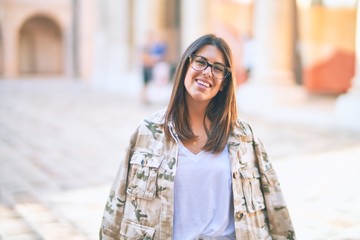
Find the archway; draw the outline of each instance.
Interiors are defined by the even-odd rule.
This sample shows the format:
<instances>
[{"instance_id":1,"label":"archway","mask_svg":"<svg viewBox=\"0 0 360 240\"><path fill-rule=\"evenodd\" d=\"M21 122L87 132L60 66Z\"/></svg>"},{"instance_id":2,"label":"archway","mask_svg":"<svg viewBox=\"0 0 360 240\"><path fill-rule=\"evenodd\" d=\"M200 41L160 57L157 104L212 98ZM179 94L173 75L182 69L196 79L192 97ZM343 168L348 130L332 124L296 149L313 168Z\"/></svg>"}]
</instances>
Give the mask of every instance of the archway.
<instances>
[{"instance_id":1,"label":"archway","mask_svg":"<svg viewBox=\"0 0 360 240\"><path fill-rule=\"evenodd\" d=\"M20 29L19 36L19 75L59 75L63 73L63 41L60 27L51 19L45 16L34 16L26 21Z\"/></svg>"}]
</instances>

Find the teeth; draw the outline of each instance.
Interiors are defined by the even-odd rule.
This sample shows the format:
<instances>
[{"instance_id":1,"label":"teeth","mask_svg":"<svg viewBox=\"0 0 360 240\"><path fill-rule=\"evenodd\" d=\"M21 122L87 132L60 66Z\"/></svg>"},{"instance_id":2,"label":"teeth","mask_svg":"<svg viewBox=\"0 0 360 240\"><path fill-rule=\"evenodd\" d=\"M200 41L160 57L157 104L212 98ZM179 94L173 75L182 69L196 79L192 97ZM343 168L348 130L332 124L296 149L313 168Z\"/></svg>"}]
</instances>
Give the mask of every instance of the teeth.
<instances>
[{"instance_id":1,"label":"teeth","mask_svg":"<svg viewBox=\"0 0 360 240\"><path fill-rule=\"evenodd\" d=\"M197 81L197 82L202 85L206 87L210 87L210 84L202 81L200 80Z\"/></svg>"}]
</instances>

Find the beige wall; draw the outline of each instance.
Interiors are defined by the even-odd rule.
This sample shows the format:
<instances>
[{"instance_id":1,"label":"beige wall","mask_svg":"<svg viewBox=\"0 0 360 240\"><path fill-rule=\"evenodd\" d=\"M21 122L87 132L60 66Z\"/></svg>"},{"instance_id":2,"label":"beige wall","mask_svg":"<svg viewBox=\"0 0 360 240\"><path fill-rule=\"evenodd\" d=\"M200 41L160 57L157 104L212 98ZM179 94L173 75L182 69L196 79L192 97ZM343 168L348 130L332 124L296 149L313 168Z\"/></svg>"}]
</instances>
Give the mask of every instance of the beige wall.
<instances>
[{"instance_id":1,"label":"beige wall","mask_svg":"<svg viewBox=\"0 0 360 240\"><path fill-rule=\"evenodd\" d=\"M336 49L340 49L347 52L355 52L355 35L356 13L356 9L352 8L343 8L339 9L320 7L314 7L310 8L299 8L300 40L303 48L304 60L306 65L310 65L324 58L334 50Z\"/></svg>"},{"instance_id":2,"label":"beige wall","mask_svg":"<svg viewBox=\"0 0 360 240\"><path fill-rule=\"evenodd\" d=\"M340 93L347 91L351 85L351 81L355 73L355 40L356 18L356 8L327 8L318 6L311 8L299 8L300 38L301 53L303 68L303 83L307 90L311 92Z\"/></svg>"},{"instance_id":3,"label":"beige wall","mask_svg":"<svg viewBox=\"0 0 360 240\"><path fill-rule=\"evenodd\" d=\"M210 2L210 7L209 9L211 13L210 23L210 27L213 28L218 24L221 24L227 26L227 28L235 34L240 35L252 35L253 8L254 8L253 4L249 4L239 3L232 1L215 0Z\"/></svg>"},{"instance_id":4,"label":"beige wall","mask_svg":"<svg viewBox=\"0 0 360 240\"><path fill-rule=\"evenodd\" d=\"M3 61L3 72L2 74L4 78L16 78L21 76L20 67L21 63L20 56L20 44L24 44L24 42L20 42L20 34L21 28L30 18L38 16L43 16L57 25L60 30L62 39L60 39L63 45L62 50L57 49L60 44L50 44L49 49L53 54L57 54L56 59L60 59L61 63L57 63L58 66L62 65L63 69L62 73L66 76L71 74L70 64L71 60L69 54L70 45L72 44L71 39L71 4L70 0L55 0L44 4L44 1L34 0L3 0L0 4L0 21L2 25L2 35L3 53L2 57ZM41 41L47 41L40 35L44 32L37 32L36 38L38 43L42 45ZM34 33L41 30L35 28ZM40 58L34 61L42 61ZM44 63L39 63L40 65L44 65ZM45 45L49 45L47 42ZM58 41L59 39L54 40Z\"/></svg>"}]
</instances>

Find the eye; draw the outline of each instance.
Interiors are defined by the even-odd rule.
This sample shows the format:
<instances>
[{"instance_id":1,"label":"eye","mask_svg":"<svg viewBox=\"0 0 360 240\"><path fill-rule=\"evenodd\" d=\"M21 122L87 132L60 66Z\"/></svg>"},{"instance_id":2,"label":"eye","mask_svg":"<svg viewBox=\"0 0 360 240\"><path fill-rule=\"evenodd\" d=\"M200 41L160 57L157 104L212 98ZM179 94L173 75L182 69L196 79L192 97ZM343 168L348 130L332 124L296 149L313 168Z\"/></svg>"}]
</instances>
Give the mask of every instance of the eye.
<instances>
[{"instance_id":1,"label":"eye","mask_svg":"<svg viewBox=\"0 0 360 240\"><path fill-rule=\"evenodd\" d=\"M217 73L221 73L225 72L225 70L224 66L218 64L214 64L213 67L213 71L215 71Z\"/></svg>"},{"instance_id":2,"label":"eye","mask_svg":"<svg viewBox=\"0 0 360 240\"><path fill-rule=\"evenodd\" d=\"M194 61L198 66L202 66L203 67L207 65L205 60L204 60L200 58L195 58Z\"/></svg>"}]
</instances>

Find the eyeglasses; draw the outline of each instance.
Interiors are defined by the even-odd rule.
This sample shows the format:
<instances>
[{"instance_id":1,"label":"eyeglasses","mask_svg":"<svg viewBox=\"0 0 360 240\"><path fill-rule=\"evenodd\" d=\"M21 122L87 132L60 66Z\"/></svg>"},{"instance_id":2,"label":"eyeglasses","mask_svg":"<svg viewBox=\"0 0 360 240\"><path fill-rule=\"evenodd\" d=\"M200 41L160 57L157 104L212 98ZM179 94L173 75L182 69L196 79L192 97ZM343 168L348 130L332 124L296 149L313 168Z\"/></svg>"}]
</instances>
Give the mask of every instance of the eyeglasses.
<instances>
[{"instance_id":1,"label":"eyeglasses","mask_svg":"<svg viewBox=\"0 0 360 240\"><path fill-rule=\"evenodd\" d=\"M209 67L210 65L212 74L215 78L221 79L225 79L231 73L231 69L220 63L217 63L211 64L203 57L198 55L192 54L189 58L191 67L196 71L201 72L199 71L203 71Z\"/></svg>"}]
</instances>

